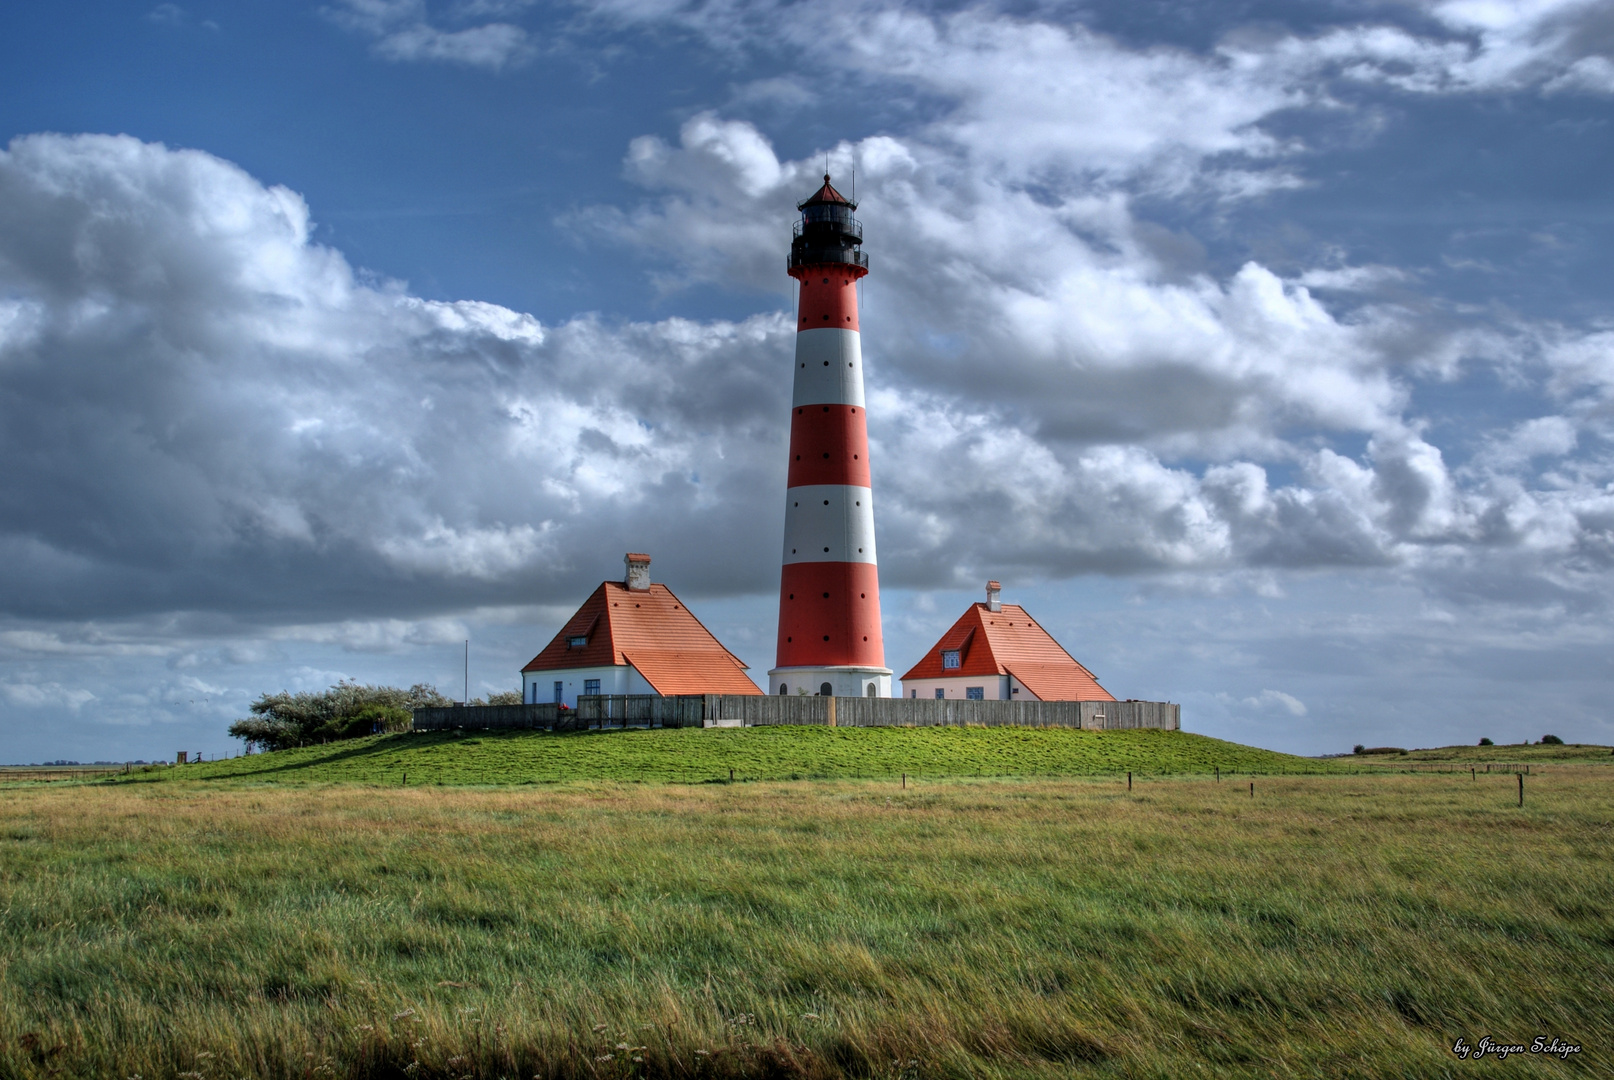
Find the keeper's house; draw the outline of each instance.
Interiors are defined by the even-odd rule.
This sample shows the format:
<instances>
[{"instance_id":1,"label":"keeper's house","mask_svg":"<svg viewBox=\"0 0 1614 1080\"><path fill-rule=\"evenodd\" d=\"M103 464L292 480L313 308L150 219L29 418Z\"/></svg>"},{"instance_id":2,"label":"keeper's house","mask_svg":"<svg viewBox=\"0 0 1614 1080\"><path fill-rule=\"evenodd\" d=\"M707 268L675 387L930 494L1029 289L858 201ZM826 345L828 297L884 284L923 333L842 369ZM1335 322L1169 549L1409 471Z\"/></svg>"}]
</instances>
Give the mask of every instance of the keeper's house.
<instances>
[{"instance_id":1,"label":"keeper's house","mask_svg":"<svg viewBox=\"0 0 1614 1080\"><path fill-rule=\"evenodd\" d=\"M626 572L623 582L603 581L553 639L522 671L523 700L530 704L554 702L576 708L578 695L607 694L626 695L763 694L746 674L747 666L720 644L668 587L650 581L648 554L631 553L625 556Z\"/></svg>"},{"instance_id":2,"label":"keeper's house","mask_svg":"<svg viewBox=\"0 0 1614 1080\"><path fill-rule=\"evenodd\" d=\"M973 604L912 669L901 677L903 691L909 698L1069 701L1116 701L1108 691L1020 606L1000 603L1000 583L991 580L986 587L987 602Z\"/></svg>"}]
</instances>

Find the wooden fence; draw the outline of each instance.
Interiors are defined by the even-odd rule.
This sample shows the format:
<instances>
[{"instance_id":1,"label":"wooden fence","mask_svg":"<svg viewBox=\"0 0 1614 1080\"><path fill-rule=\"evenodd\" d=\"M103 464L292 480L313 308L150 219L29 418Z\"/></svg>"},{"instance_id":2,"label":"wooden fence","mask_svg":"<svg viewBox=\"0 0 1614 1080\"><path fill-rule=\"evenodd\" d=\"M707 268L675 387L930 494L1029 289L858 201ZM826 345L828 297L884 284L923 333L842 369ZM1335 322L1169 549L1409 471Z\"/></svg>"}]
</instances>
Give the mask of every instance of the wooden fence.
<instances>
[{"instance_id":1,"label":"wooden fence","mask_svg":"<svg viewBox=\"0 0 1614 1080\"><path fill-rule=\"evenodd\" d=\"M555 729L559 713L557 704L541 704L420 708L413 711L413 730L420 731L468 728L492 730L537 729Z\"/></svg>"},{"instance_id":2,"label":"wooden fence","mask_svg":"<svg viewBox=\"0 0 1614 1080\"><path fill-rule=\"evenodd\" d=\"M672 696L640 695L579 696L577 710L561 710L553 704L416 709L413 730L484 729L540 729L562 731L632 727L699 727L724 721L750 726L805 725L861 727L986 726L1061 727L1101 730L1150 728L1176 730L1180 728L1180 705L1161 702L986 701L982 700L739 695Z\"/></svg>"},{"instance_id":3,"label":"wooden fence","mask_svg":"<svg viewBox=\"0 0 1614 1080\"><path fill-rule=\"evenodd\" d=\"M1530 764L1524 763L1428 762L1399 762L1393 759L1367 762L1388 771L1401 771L1447 773L1471 772L1477 774L1497 773L1502 774L1520 773L1530 776ZM1351 760L1353 755L1340 755L1334 760Z\"/></svg>"},{"instance_id":4,"label":"wooden fence","mask_svg":"<svg viewBox=\"0 0 1614 1080\"><path fill-rule=\"evenodd\" d=\"M579 695L576 719L601 728L639 726L666 727L702 727L705 716L706 697L696 695L676 696L642 695Z\"/></svg>"},{"instance_id":5,"label":"wooden fence","mask_svg":"<svg viewBox=\"0 0 1614 1080\"><path fill-rule=\"evenodd\" d=\"M97 779L129 772L130 766L112 767L0 767L0 782L21 781L79 781Z\"/></svg>"}]
</instances>

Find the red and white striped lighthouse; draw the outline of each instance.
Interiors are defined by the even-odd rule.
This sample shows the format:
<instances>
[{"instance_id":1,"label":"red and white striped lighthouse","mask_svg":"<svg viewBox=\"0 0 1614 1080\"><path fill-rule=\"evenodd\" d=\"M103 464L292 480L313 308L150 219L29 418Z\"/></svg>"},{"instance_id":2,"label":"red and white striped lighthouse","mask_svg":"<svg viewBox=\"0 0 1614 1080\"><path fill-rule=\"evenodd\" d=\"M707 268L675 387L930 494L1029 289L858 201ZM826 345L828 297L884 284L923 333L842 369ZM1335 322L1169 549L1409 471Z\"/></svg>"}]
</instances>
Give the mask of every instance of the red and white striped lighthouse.
<instances>
[{"instance_id":1,"label":"red and white striped lighthouse","mask_svg":"<svg viewBox=\"0 0 1614 1080\"><path fill-rule=\"evenodd\" d=\"M801 204L787 270L800 284L776 667L769 672L770 693L889 697L892 671L884 666L856 283L868 273L867 257L861 250L862 226L853 216L856 205L833 188L827 173L822 188Z\"/></svg>"}]
</instances>

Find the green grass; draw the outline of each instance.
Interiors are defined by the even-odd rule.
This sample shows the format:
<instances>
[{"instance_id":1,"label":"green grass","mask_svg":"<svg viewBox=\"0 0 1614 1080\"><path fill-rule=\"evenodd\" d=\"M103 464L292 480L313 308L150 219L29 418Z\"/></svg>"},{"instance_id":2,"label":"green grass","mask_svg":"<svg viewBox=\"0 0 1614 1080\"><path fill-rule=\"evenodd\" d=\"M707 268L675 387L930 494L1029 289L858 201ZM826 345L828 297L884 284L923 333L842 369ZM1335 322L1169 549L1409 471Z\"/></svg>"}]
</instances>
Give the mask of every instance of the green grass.
<instances>
[{"instance_id":1,"label":"green grass","mask_svg":"<svg viewBox=\"0 0 1614 1080\"><path fill-rule=\"evenodd\" d=\"M1586 744L1542 745L1538 744L1475 746L1467 745L1411 750L1405 756L1393 755L1364 759L1371 763L1394 765L1397 761L1416 762L1453 762L1465 765L1496 763L1577 762L1589 764L1614 763L1614 747Z\"/></svg>"},{"instance_id":2,"label":"green grass","mask_svg":"<svg viewBox=\"0 0 1614 1080\"><path fill-rule=\"evenodd\" d=\"M659 729L563 734L533 733L417 733L383 736L171 769L160 768L133 775L131 781L182 779L233 782L402 784L467 785L594 780L693 783L727 780L731 768L737 780L898 777L1092 775L1132 772L1141 775L1211 774L1214 769L1241 774L1339 773L1358 767L1292 756L1186 733L1153 730L1096 732L1049 728L843 728L781 726L744 729Z\"/></svg>"},{"instance_id":3,"label":"green grass","mask_svg":"<svg viewBox=\"0 0 1614 1080\"><path fill-rule=\"evenodd\" d=\"M354 785L271 787L260 783L54 784L0 790L0 1075L8 1078L449 1077L804 1077L979 1078L1392 1077L1609 1075L1614 1027L1614 795L1602 770L1567 764L1531 781L1521 810L1512 778L1390 774L1267 777L1219 784L1206 777L1142 780L1130 795L1121 779L856 781L389 789ZM1540 1033L1582 1044L1580 1056L1460 1063L1447 1049L1458 1036L1528 1042ZM487 746L633 744L634 736L482 741Z\"/></svg>"}]
</instances>

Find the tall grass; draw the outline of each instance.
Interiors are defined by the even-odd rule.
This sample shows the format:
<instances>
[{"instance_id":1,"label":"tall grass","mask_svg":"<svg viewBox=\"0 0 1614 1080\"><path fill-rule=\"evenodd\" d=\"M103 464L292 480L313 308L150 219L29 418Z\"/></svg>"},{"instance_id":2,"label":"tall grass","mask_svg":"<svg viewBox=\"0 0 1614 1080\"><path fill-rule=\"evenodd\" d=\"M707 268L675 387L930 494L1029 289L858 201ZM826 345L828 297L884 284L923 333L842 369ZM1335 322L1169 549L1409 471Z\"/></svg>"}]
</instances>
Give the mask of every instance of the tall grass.
<instances>
[{"instance_id":1,"label":"tall grass","mask_svg":"<svg viewBox=\"0 0 1614 1080\"><path fill-rule=\"evenodd\" d=\"M1563 1037L1585 1048L1566 1062L1530 1055L1507 1062L1508 1075L1607 1075L1614 1020L1614 882L1609 853L1614 797L1601 770L1567 765L1531 781L1522 811L1511 778L1408 776L1285 777L1217 783L1209 779L1116 781L799 782L685 786L607 784L483 790L190 784L15 788L0 792L0 1077L143 1077L937 1077L1448 1076L1483 1071L1449 1053L1453 1039Z\"/></svg>"}]
</instances>

